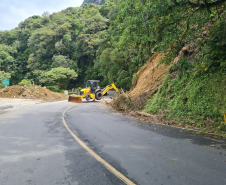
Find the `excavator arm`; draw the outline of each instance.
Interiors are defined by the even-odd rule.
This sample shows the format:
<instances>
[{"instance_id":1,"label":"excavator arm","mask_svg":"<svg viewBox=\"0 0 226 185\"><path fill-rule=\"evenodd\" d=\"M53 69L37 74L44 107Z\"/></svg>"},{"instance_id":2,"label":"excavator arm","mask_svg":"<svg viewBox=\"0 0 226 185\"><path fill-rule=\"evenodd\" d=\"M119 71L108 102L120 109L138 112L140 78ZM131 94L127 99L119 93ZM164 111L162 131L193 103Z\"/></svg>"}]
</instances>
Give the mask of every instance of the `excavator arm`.
<instances>
[{"instance_id":1,"label":"excavator arm","mask_svg":"<svg viewBox=\"0 0 226 185\"><path fill-rule=\"evenodd\" d=\"M115 83L114 85L113 83L105 87L102 91L102 95L105 95L106 94L108 90L113 89L114 89L118 92L120 93L120 92L116 86L115 87Z\"/></svg>"},{"instance_id":2,"label":"excavator arm","mask_svg":"<svg viewBox=\"0 0 226 185\"><path fill-rule=\"evenodd\" d=\"M115 86L116 85L112 83L112 84L109 85L105 87L102 91L102 95L104 96L107 92L108 91L111 89L115 89L118 93L120 93L119 89ZM101 98L106 102L107 102L103 97Z\"/></svg>"}]
</instances>

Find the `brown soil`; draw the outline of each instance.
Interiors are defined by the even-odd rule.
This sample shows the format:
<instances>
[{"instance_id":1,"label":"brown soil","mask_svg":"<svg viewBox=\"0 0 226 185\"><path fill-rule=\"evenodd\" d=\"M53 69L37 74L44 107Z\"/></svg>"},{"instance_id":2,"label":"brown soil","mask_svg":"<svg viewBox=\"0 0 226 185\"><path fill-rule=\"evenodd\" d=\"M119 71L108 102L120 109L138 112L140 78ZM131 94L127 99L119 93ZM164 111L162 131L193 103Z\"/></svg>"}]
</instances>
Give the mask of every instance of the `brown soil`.
<instances>
[{"instance_id":1,"label":"brown soil","mask_svg":"<svg viewBox=\"0 0 226 185\"><path fill-rule=\"evenodd\" d=\"M113 100L112 105L115 109L122 111L129 112L135 110L140 110L144 108L146 99L151 97L158 90L158 86L163 82L163 75L168 74L168 70L166 65L164 64L159 65L159 63L163 58L165 56L158 53L155 53L149 60L146 64L137 74L134 81L134 85L129 93L124 93L124 91L123 90L121 94L114 98L114 102Z\"/></svg>"},{"instance_id":2,"label":"brown soil","mask_svg":"<svg viewBox=\"0 0 226 185\"><path fill-rule=\"evenodd\" d=\"M67 96L63 94L57 93L51 91L45 87L29 85L22 86L14 85L15 86L11 86L1 89L0 90L0 98L13 98L32 99L40 99L48 101L64 100L67 99Z\"/></svg>"},{"instance_id":3,"label":"brown soil","mask_svg":"<svg viewBox=\"0 0 226 185\"><path fill-rule=\"evenodd\" d=\"M133 85L132 89L128 95L130 97L133 99L135 99L139 97L143 97L144 98L151 94L152 92L156 90L158 86L162 83L163 79L163 75L167 74L168 71L166 65L162 64L163 65L158 66L159 62L161 61L163 56L158 53L157 53L151 57L147 63L141 70L136 77L134 83L134 87Z\"/></svg>"}]
</instances>

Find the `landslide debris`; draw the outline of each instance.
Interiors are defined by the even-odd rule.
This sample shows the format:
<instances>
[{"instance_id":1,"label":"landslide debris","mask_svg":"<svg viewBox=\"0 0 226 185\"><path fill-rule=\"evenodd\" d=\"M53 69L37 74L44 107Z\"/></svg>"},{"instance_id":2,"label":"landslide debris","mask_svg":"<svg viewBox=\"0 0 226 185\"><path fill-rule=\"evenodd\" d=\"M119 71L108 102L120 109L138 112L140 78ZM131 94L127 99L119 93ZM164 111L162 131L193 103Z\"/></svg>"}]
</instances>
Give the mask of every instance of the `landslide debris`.
<instances>
[{"instance_id":1,"label":"landslide debris","mask_svg":"<svg viewBox=\"0 0 226 185\"><path fill-rule=\"evenodd\" d=\"M134 86L130 89L133 89L129 92L128 96L133 99L140 97L146 98L149 95L154 91L156 90L158 86L162 83L163 79L163 76L168 73L167 66L164 64L158 66L159 62L163 59L164 56L158 53L157 53L152 56L143 68L139 71L134 80Z\"/></svg>"},{"instance_id":2,"label":"landslide debris","mask_svg":"<svg viewBox=\"0 0 226 185\"><path fill-rule=\"evenodd\" d=\"M158 86L162 84L165 75L169 74L169 72L168 67L164 64L160 64L159 66L160 61L164 58L164 54L156 53L147 61L147 62L144 66L137 74L133 80L133 85L128 93L123 93L114 98L114 100L112 103L113 108L117 109L118 110L127 112L135 110L139 110L143 109L146 103L146 100L149 98L158 91ZM173 63L177 63L185 54L185 52L189 50L188 49L187 47L183 47L179 53L179 55L174 59ZM174 79L177 75L177 73L173 73L168 76Z\"/></svg>"},{"instance_id":3,"label":"landslide debris","mask_svg":"<svg viewBox=\"0 0 226 185\"><path fill-rule=\"evenodd\" d=\"M156 53L150 58L146 64L137 74L134 79L134 84L131 88L130 92L126 93L122 92L123 93L114 98L114 100L112 103L113 108L117 109L118 110L128 112L132 110L139 110L143 109L145 105L146 99L156 92L158 87L163 81L163 79L164 75L168 73L167 65L163 64L162 64L158 66L159 62L163 59L164 56L158 53Z\"/></svg>"},{"instance_id":4,"label":"landslide debris","mask_svg":"<svg viewBox=\"0 0 226 185\"><path fill-rule=\"evenodd\" d=\"M12 98L31 99L40 99L48 101L64 100L67 99L67 96L63 94L59 93L56 93L51 91L45 87L43 87L35 85L27 85L21 86L17 85L13 85L2 89L0 89L0 98Z\"/></svg>"},{"instance_id":5,"label":"landslide debris","mask_svg":"<svg viewBox=\"0 0 226 185\"><path fill-rule=\"evenodd\" d=\"M177 121L173 120L165 120L163 117L164 114L162 113L154 115L149 114L148 117L141 114L140 110L142 111L146 104L146 100L158 91L158 86L162 84L165 75L169 73L166 65L164 64L159 65L159 62L163 59L164 55L157 53L151 57L143 68L139 71L134 79L134 85L128 93L123 92L115 97L111 103L113 109L120 111L124 114L135 117L141 120L149 122L153 122L160 123L168 125L180 125ZM185 48L183 48L178 57L181 58L184 54ZM177 62L177 58L176 57L175 62ZM183 127L187 127L185 124Z\"/></svg>"}]
</instances>

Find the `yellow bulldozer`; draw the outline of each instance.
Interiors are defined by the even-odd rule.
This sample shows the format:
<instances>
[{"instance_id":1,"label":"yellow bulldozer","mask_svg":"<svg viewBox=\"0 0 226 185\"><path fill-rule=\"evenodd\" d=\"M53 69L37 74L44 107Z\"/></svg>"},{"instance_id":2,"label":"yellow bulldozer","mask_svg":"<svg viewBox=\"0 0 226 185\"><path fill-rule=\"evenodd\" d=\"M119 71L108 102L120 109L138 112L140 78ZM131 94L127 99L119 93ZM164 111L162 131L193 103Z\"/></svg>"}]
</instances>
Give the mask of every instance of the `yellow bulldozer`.
<instances>
[{"instance_id":1,"label":"yellow bulldozer","mask_svg":"<svg viewBox=\"0 0 226 185\"><path fill-rule=\"evenodd\" d=\"M81 103L84 98L88 101L91 99L93 99L93 101L97 100L101 100L102 99L106 102L107 102L103 97L107 92L107 91L111 89L115 89L118 93L120 93L119 89L113 83L107 86L102 90L100 88L100 81L98 80L87 80L89 81L85 82L86 88L85 88L81 90L79 95L78 96L72 95L69 96L68 101L68 102Z\"/></svg>"}]
</instances>

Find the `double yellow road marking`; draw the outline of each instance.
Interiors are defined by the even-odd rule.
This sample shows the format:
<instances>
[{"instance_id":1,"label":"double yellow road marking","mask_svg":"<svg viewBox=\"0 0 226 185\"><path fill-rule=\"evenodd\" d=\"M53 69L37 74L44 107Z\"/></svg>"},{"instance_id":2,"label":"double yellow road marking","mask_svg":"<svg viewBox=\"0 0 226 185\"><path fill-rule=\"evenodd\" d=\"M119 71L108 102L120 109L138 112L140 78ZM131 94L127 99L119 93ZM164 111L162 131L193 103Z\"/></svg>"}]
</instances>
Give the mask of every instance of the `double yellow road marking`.
<instances>
[{"instance_id":1,"label":"double yellow road marking","mask_svg":"<svg viewBox=\"0 0 226 185\"><path fill-rule=\"evenodd\" d=\"M64 125L66 128L78 143L88 152L98 161L110 171L125 183L125 184L130 185L135 185L135 184L122 174L118 171L112 166L103 159L93 151L80 140L69 128L64 118L65 114L67 111L68 110L74 106L76 105L74 105L70 107L65 110L62 116L62 120Z\"/></svg>"}]
</instances>

